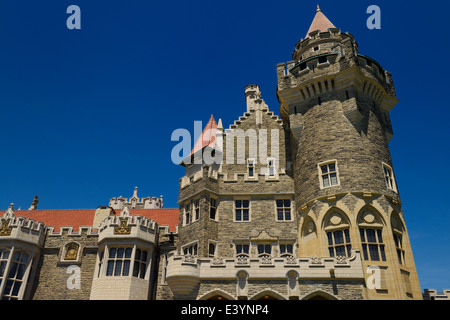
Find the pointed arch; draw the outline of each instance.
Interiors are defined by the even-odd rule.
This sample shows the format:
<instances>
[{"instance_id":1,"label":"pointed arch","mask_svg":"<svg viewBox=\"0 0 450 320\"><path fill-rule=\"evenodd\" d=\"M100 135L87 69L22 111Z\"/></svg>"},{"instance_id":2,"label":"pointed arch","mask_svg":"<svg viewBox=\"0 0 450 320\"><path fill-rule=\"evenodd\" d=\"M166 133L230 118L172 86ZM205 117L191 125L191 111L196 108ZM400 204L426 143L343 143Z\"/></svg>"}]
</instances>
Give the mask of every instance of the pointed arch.
<instances>
[{"instance_id":1,"label":"pointed arch","mask_svg":"<svg viewBox=\"0 0 450 320\"><path fill-rule=\"evenodd\" d=\"M237 300L233 296L226 292L218 289L208 292L198 299L199 300Z\"/></svg>"},{"instance_id":2,"label":"pointed arch","mask_svg":"<svg viewBox=\"0 0 450 320\"><path fill-rule=\"evenodd\" d=\"M301 300L339 300L338 297L335 296L322 290L316 290L304 296Z\"/></svg>"},{"instance_id":3,"label":"pointed arch","mask_svg":"<svg viewBox=\"0 0 450 320\"><path fill-rule=\"evenodd\" d=\"M366 204L359 210L357 216L356 220L358 224L365 223L374 224L372 223L378 224L382 224L380 225L386 226L387 224L384 217L383 216L375 207L369 204ZM370 214L371 213L373 217L372 216L366 214ZM370 219L375 219L373 220Z\"/></svg>"},{"instance_id":4,"label":"pointed arch","mask_svg":"<svg viewBox=\"0 0 450 320\"><path fill-rule=\"evenodd\" d=\"M324 230L328 227L330 227L342 225L346 225L349 227L351 226L351 222L347 214L341 209L335 206L332 206L325 214L322 220L322 229Z\"/></svg>"},{"instance_id":5,"label":"pointed arch","mask_svg":"<svg viewBox=\"0 0 450 320\"><path fill-rule=\"evenodd\" d=\"M286 298L281 294L273 290L267 289L256 294L248 300L286 300Z\"/></svg>"}]
</instances>

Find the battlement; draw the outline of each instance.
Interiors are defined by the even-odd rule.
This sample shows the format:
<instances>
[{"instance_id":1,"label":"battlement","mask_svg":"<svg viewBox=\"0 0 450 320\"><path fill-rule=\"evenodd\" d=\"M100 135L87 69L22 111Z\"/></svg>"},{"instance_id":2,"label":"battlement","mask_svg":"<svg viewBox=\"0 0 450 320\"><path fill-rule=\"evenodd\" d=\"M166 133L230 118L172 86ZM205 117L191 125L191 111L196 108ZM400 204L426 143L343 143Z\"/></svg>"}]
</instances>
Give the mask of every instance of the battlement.
<instances>
[{"instance_id":1,"label":"battlement","mask_svg":"<svg viewBox=\"0 0 450 320\"><path fill-rule=\"evenodd\" d=\"M106 239L112 238L114 239L121 238L119 239L128 238L139 238L144 241L152 243L156 245L158 233L158 225L156 221L149 218L137 215L131 215L127 207L125 207L119 215L110 215L101 222L98 229L99 233L99 243Z\"/></svg>"},{"instance_id":2,"label":"battlement","mask_svg":"<svg viewBox=\"0 0 450 320\"><path fill-rule=\"evenodd\" d=\"M21 216L15 216L13 209L13 205L11 204L7 211L3 215L3 216L0 220L0 239L4 240L7 239L12 241L17 240L29 243L36 245L43 246L45 235L47 229L44 223L31 219Z\"/></svg>"},{"instance_id":3,"label":"battlement","mask_svg":"<svg viewBox=\"0 0 450 320\"><path fill-rule=\"evenodd\" d=\"M111 208L120 210L125 208L134 209L156 209L163 208L163 198L162 194L159 198L155 197L151 197L139 198L137 194L138 187L135 187L132 197L128 199L121 196L112 198L109 201L109 205Z\"/></svg>"}]
</instances>

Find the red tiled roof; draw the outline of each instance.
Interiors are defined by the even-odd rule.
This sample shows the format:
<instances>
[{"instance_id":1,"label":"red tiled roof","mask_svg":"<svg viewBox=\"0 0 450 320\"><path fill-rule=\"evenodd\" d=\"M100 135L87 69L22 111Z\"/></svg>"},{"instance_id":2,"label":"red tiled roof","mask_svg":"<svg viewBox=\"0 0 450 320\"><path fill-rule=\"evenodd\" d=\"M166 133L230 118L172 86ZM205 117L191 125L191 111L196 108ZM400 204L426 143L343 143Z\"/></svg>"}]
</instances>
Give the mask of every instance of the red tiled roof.
<instances>
[{"instance_id":1,"label":"red tiled roof","mask_svg":"<svg viewBox=\"0 0 450 320\"><path fill-rule=\"evenodd\" d=\"M96 209L64 209L60 210L24 210L14 211L15 216L21 216L41 222L50 227L54 227L54 232L59 232L61 227L73 227L73 232L78 232L80 227L87 227L92 226ZM169 225L169 231L174 231L178 222L179 209L129 209L131 215L140 215L155 220L160 225ZM120 214L121 210L116 210L116 215ZM0 216L3 216L5 211L0 211Z\"/></svg>"},{"instance_id":2,"label":"red tiled roof","mask_svg":"<svg viewBox=\"0 0 450 320\"><path fill-rule=\"evenodd\" d=\"M307 37L309 33L318 30L320 30L320 32L327 32L329 28L335 28L335 27L326 16L322 13L318 5L317 7L316 14L314 18L306 35L306 37Z\"/></svg>"},{"instance_id":3,"label":"red tiled roof","mask_svg":"<svg viewBox=\"0 0 450 320\"><path fill-rule=\"evenodd\" d=\"M160 226L169 225L169 231L175 231L176 224L178 226L179 213L179 209L168 208L166 209L129 209L130 214L134 215L138 215L149 218L156 221ZM119 210L116 210L116 214L120 214Z\"/></svg>"}]
</instances>

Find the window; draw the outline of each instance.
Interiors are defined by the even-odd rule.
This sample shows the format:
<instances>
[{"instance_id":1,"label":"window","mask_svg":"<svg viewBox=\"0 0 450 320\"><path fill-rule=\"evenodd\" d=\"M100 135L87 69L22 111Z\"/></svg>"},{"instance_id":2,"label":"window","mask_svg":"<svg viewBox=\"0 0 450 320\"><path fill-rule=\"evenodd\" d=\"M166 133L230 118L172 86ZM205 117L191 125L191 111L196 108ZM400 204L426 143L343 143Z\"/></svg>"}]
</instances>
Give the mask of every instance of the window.
<instances>
[{"instance_id":1,"label":"window","mask_svg":"<svg viewBox=\"0 0 450 320\"><path fill-rule=\"evenodd\" d=\"M214 198L210 198L210 219L216 220L216 214L217 208L216 199Z\"/></svg>"},{"instance_id":2,"label":"window","mask_svg":"<svg viewBox=\"0 0 450 320\"><path fill-rule=\"evenodd\" d=\"M184 225L186 225L190 223L190 206L188 203L186 206L185 204L184 211L184 222L183 220Z\"/></svg>"},{"instance_id":3,"label":"window","mask_svg":"<svg viewBox=\"0 0 450 320\"><path fill-rule=\"evenodd\" d=\"M109 252L107 265L106 276L127 276L129 275L131 260L132 248L109 248Z\"/></svg>"},{"instance_id":4,"label":"window","mask_svg":"<svg viewBox=\"0 0 450 320\"><path fill-rule=\"evenodd\" d=\"M4 283L3 291L1 296L2 300L18 300L21 294L20 290L24 281L26 284L25 274L29 261L29 256L28 252L22 251L15 251L11 257L10 253L12 252L8 249L0 249L0 284ZM9 265L9 270L6 269L8 262L9 257L11 259Z\"/></svg>"},{"instance_id":5,"label":"window","mask_svg":"<svg viewBox=\"0 0 450 320\"><path fill-rule=\"evenodd\" d=\"M385 250L382 237L382 230L380 229L364 228L360 228L360 234L363 252L364 259L374 261L386 261Z\"/></svg>"},{"instance_id":6,"label":"window","mask_svg":"<svg viewBox=\"0 0 450 320\"><path fill-rule=\"evenodd\" d=\"M321 98L319 95L318 100L318 104L321 105Z\"/></svg>"},{"instance_id":7,"label":"window","mask_svg":"<svg viewBox=\"0 0 450 320\"><path fill-rule=\"evenodd\" d=\"M249 159L247 160L248 168L248 177L251 178L255 177L255 163L254 159Z\"/></svg>"},{"instance_id":8,"label":"window","mask_svg":"<svg viewBox=\"0 0 450 320\"><path fill-rule=\"evenodd\" d=\"M327 63L328 61L326 56L320 56L318 59L318 63L321 64L323 63Z\"/></svg>"},{"instance_id":9,"label":"window","mask_svg":"<svg viewBox=\"0 0 450 320\"><path fill-rule=\"evenodd\" d=\"M197 255L198 253L198 244L196 243L184 247L183 250L184 255Z\"/></svg>"},{"instance_id":10,"label":"window","mask_svg":"<svg viewBox=\"0 0 450 320\"><path fill-rule=\"evenodd\" d=\"M304 70L308 67L307 66L306 62L302 62L304 63L300 63L299 68L300 71Z\"/></svg>"},{"instance_id":11,"label":"window","mask_svg":"<svg viewBox=\"0 0 450 320\"><path fill-rule=\"evenodd\" d=\"M249 245L247 244L237 244L236 247L236 254L237 256L242 255L249 255Z\"/></svg>"},{"instance_id":12,"label":"window","mask_svg":"<svg viewBox=\"0 0 450 320\"><path fill-rule=\"evenodd\" d=\"M257 246L258 252L258 256L270 256L271 254L271 245L269 244L260 244Z\"/></svg>"},{"instance_id":13,"label":"window","mask_svg":"<svg viewBox=\"0 0 450 320\"><path fill-rule=\"evenodd\" d=\"M268 159L268 173L269 177L274 177L276 172L275 167L275 160L273 159Z\"/></svg>"},{"instance_id":14,"label":"window","mask_svg":"<svg viewBox=\"0 0 450 320\"><path fill-rule=\"evenodd\" d=\"M209 257L214 257L215 255L216 245L215 243L211 243L210 241L208 251Z\"/></svg>"},{"instance_id":15,"label":"window","mask_svg":"<svg viewBox=\"0 0 450 320\"><path fill-rule=\"evenodd\" d=\"M291 201L287 199L278 199L277 201L276 199L277 211L277 220L280 221L290 221L291 219Z\"/></svg>"},{"instance_id":16,"label":"window","mask_svg":"<svg viewBox=\"0 0 450 320\"><path fill-rule=\"evenodd\" d=\"M383 167L386 184L388 188L394 191L396 191L392 168L385 164L383 164Z\"/></svg>"},{"instance_id":17,"label":"window","mask_svg":"<svg viewBox=\"0 0 450 320\"><path fill-rule=\"evenodd\" d=\"M146 250L136 249L134 265L133 271L133 275L134 277L138 277L144 279L146 270L147 262L147 252Z\"/></svg>"},{"instance_id":18,"label":"window","mask_svg":"<svg viewBox=\"0 0 450 320\"><path fill-rule=\"evenodd\" d=\"M235 200L235 221L249 221L249 200Z\"/></svg>"},{"instance_id":19,"label":"window","mask_svg":"<svg viewBox=\"0 0 450 320\"><path fill-rule=\"evenodd\" d=\"M329 163L320 165L320 171L321 181L320 179L321 187L324 188L334 186L339 184L338 179L337 169L336 162L333 162Z\"/></svg>"},{"instance_id":20,"label":"window","mask_svg":"<svg viewBox=\"0 0 450 320\"><path fill-rule=\"evenodd\" d=\"M292 256L293 254L293 245L291 244L280 244L280 255L283 256Z\"/></svg>"},{"instance_id":21,"label":"window","mask_svg":"<svg viewBox=\"0 0 450 320\"><path fill-rule=\"evenodd\" d=\"M328 246L330 257L342 256L351 257L351 246L349 233L349 229L340 230L332 231L327 232L328 242Z\"/></svg>"},{"instance_id":22,"label":"window","mask_svg":"<svg viewBox=\"0 0 450 320\"><path fill-rule=\"evenodd\" d=\"M193 203L194 207L194 221L198 221L200 218L200 203L199 199L195 199Z\"/></svg>"},{"instance_id":23,"label":"window","mask_svg":"<svg viewBox=\"0 0 450 320\"><path fill-rule=\"evenodd\" d=\"M315 46L313 49L314 52L319 50L319 46Z\"/></svg>"},{"instance_id":24,"label":"window","mask_svg":"<svg viewBox=\"0 0 450 320\"><path fill-rule=\"evenodd\" d=\"M396 247L397 254L399 262L401 265L405 265L405 252L403 249L402 238L402 234L398 233L394 231L393 235Z\"/></svg>"}]
</instances>

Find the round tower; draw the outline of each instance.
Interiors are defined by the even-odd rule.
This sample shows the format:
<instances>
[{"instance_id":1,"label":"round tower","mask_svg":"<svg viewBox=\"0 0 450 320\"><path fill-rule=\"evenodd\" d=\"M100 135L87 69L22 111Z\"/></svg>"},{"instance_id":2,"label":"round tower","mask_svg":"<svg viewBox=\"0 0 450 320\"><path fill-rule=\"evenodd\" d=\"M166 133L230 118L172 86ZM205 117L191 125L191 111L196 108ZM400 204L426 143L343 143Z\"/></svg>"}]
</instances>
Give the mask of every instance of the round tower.
<instances>
[{"instance_id":1,"label":"round tower","mask_svg":"<svg viewBox=\"0 0 450 320\"><path fill-rule=\"evenodd\" d=\"M380 269L376 290L367 290L367 298L420 298L420 289L407 233L388 145L393 133L388 113L398 101L390 74L375 60L358 52L358 46L353 36L347 32L342 34L317 6L316 14L305 38L296 44L290 63L277 65L278 84L277 93L280 104L280 114L291 133L291 151L296 204L299 216L299 255L336 256L350 256L353 249L360 250L367 279L372 275L371 265Z\"/></svg>"}]
</instances>

